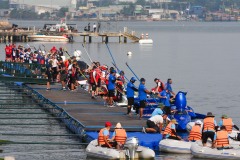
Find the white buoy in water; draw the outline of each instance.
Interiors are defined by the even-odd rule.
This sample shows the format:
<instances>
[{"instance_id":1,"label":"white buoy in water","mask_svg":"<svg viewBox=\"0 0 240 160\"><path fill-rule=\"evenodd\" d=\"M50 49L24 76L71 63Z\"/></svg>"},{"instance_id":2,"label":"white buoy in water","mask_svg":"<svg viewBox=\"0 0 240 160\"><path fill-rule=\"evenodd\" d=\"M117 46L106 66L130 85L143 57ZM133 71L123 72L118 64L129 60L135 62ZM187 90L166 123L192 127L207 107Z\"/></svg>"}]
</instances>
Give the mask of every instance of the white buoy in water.
<instances>
[{"instance_id":1,"label":"white buoy in water","mask_svg":"<svg viewBox=\"0 0 240 160\"><path fill-rule=\"evenodd\" d=\"M127 55L130 56L132 55L132 52L130 51L128 51Z\"/></svg>"},{"instance_id":2,"label":"white buoy in water","mask_svg":"<svg viewBox=\"0 0 240 160\"><path fill-rule=\"evenodd\" d=\"M4 160L15 160L15 158L11 156L6 156L5 155Z\"/></svg>"}]
</instances>

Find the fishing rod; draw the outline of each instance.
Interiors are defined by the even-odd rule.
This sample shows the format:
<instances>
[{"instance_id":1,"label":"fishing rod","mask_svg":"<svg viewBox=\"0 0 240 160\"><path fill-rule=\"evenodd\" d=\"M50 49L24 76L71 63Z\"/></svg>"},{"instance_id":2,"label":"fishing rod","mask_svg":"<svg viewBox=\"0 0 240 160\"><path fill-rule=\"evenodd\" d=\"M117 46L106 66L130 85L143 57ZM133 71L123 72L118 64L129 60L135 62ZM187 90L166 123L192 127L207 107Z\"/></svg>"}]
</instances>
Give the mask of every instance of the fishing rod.
<instances>
[{"instance_id":1,"label":"fishing rod","mask_svg":"<svg viewBox=\"0 0 240 160\"><path fill-rule=\"evenodd\" d=\"M117 69L120 74L120 71L117 66L112 54L109 47L108 46L106 42L106 46L111 57L113 61L113 64Z\"/></svg>"},{"instance_id":2,"label":"fishing rod","mask_svg":"<svg viewBox=\"0 0 240 160\"><path fill-rule=\"evenodd\" d=\"M133 70L131 68L127 63L126 61L126 64L127 66L134 75L138 80L139 82L140 80ZM156 101L155 97L153 97L150 93L150 95L154 100L158 105L157 99ZM149 104L151 103L147 101Z\"/></svg>"},{"instance_id":3,"label":"fishing rod","mask_svg":"<svg viewBox=\"0 0 240 160\"><path fill-rule=\"evenodd\" d=\"M82 46L84 49L91 63L93 63L93 62L86 49L83 43Z\"/></svg>"}]
</instances>

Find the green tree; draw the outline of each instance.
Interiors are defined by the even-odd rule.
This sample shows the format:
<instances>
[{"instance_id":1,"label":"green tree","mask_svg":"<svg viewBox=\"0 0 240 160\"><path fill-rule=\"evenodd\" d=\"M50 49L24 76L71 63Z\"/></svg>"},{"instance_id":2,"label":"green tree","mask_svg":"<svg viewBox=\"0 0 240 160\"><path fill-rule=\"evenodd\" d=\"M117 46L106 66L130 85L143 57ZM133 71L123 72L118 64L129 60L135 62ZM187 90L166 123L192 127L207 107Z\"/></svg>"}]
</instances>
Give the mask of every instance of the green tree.
<instances>
[{"instance_id":1,"label":"green tree","mask_svg":"<svg viewBox=\"0 0 240 160\"><path fill-rule=\"evenodd\" d=\"M64 7L60 8L60 9L57 13L57 15L56 13L57 17L62 17L60 18L65 17L66 13L67 11L68 13L68 8Z\"/></svg>"},{"instance_id":2,"label":"green tree","mask_svg":"<svg viewBox=\"0 0 240 160\"><path fill-rule=\"evenodd\" d=\"M7 0L3 1L5 0L1 0L0 3L0 9L9 9L9 1Z\"/></svg>"},{"instance_id":3,"label":"green tree","mask_svg":"<svg viewBox=\"0 0 240 160\"><path fill-rule=\"evenodd\" d=\"M131 4L127 7L124 7L121 11L120 13L126 15L130 16L133 15L135 9L135 5L133 3L129 3Z\"/></svg>"}]
</instances>

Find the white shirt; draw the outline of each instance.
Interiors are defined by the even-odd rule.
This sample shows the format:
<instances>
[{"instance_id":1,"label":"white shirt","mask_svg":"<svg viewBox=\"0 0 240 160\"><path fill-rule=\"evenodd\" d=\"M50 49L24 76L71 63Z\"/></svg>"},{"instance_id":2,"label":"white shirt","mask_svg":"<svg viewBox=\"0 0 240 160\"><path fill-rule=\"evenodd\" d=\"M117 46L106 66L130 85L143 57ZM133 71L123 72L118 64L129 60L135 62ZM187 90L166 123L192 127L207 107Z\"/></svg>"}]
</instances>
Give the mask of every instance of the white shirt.
<instances>
[{"instance_id":1,"label":"white shirt","mask_svg":"<svg viewBox=\"0 0 240 160\"><path fill-rule=\"evenodd\" d=\"M54 59L52 60L53 64L52 62L52 67L57 67L58 66L57 63L58 63L57 59Z\"/></svg>"},{"instance_id":2,"label":"white shirt","mask_svg":"<svg viewBox=\"0 0 240 160\"><path fill-rule=\"evenodd\" d=\"M156 115L150 118L148 119L153 122L157 125L161 123L163 123L163 117L160 115Z\"/></svg>"}]
</instances>

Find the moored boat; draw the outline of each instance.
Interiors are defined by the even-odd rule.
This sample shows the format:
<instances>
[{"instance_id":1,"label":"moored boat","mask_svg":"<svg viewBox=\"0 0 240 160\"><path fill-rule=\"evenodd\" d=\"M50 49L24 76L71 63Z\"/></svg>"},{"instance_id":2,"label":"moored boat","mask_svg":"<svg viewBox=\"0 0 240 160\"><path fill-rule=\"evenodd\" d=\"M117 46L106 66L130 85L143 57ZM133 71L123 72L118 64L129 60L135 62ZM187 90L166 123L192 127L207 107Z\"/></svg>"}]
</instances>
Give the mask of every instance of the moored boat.
<instances>
[{"instance_id":1,"label":"moored boat","mask_svg":"<svg viewBox=\"0 0 240 160\"><path fill-rule=\"evenodd\" d=\"M152 159L155 157L155 153L152 149L138 145L138 140L136 137L132 137L127 139L123 150L119 150L111 148L109 148L98 146L98 144L97 139L90 142L86 149L87 156L90 157L105 159Z\"/></svg>"},{"instance_id":2,"label":"moored boat","mask_svg":"<svg viewBox=\"0 0 240 160\"><path fill-rule=\"evenodd\" d=\"M161 140L159 144L159 148L161 152L176 153L191 153L190 148L191 148L191 144L195 142L189 142L178 140L168 139L164 139L162 140Z\"/></svg>"},{"instance_id":3,"label":"moored boat","mask_svg":"<svg viewBox=\"0 0 240 160\"><path fill-rule=\"evenodd\" d=\"M209 146L203 147L201 142L197 142L191 145L191 152L193 155L195 157L209 159L240 159L240 150L238 149L237 149L239 146L238 142L237 144L236 142L234 146L234 141L232 144L230 143L233 147L233 149L225 149L219 150L215 148L210 148Z\"/></svg>"},{"instance_id":4,"label":"moored boat","mask_svg":"<svg viewBox=\"0 0 240 160\"><path fill-rule=\"evenodd\" d=\"M27 37L30 39L28 40L32 41L36 41L51 42L68 42L69 40L67 36L55 36L41 35L31 35Z\"/></svg>"},{"instance_id":5,"label":"moored boat","mask_svg":"<svg viewBox=\"0 0 240 160\"><path fill-rule=\"evenodd\" d=\"M139 44L153 44L153 40L151 39L140 39L139 42Z\"/></svg>"}]
</instances>

